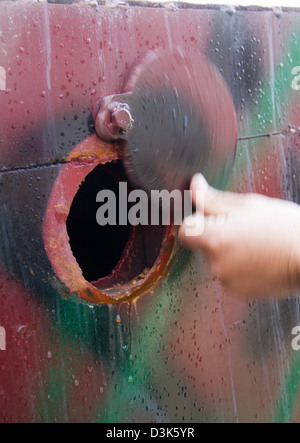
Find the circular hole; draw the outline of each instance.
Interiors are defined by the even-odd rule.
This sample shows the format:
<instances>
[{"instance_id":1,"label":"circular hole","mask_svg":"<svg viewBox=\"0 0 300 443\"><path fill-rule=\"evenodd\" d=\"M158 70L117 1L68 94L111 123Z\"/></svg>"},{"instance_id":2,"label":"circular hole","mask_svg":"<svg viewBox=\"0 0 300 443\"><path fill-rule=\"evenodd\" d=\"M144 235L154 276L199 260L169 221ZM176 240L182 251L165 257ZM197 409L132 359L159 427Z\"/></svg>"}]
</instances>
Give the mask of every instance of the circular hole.
<instances>
[{"instance_id":1,"label":"circular hole","mask_svg":"<svg viewBox=\"0 0 300 443\"><path fill-rule=\"evenodd\" d=\"M62 292L79 297L91 303L119 303L132 300L152 290L162 278L168 275L177 247L174 228L172 224L168 226L153 226L148 222L147 226L138 225L134 226L123 225L109 226L108 230L97 224L97 212L101 204L96 202L97 193L104 189L113 190L117 198L120 193L116 192L121 182L126 182L128 194L131 190L120 159L119 145L102 142L93 134L75 147L66 159L53 186L46 210L43 231L45 250L50 261L55 275L62 284Z\"/></svg>"},{"instance_id":2,"label":"circular hole","mask_svg":"<svg viewBox=\"0 0 300 443\"><path fill-rule=\"evenodd\" d=\"M166 230L162 225L154 226L149 225L145 226L118 225L119 215L119 182L127 182L128 194L131 189L121 162L116 162L98 166L86 176L73 200L66 223L70 246L74 256L83 273L84 278L99 289L112 289L129 284L143 278L155 262L160 252ZM96 215L101 203L96 202L96 196L100 190L112 190L116 197L116 215L117 225L100 226L97 222ZM128 203L128 211L130 206Z\"/></svg>"},{"instance_id":3,"label":"circular hole","mask_svg":"<svg viewBox=\"0 0 300 443\"><path fill-rule=\"evenodd\" d=\"M73 201L67 220L67 230L70 240L70 246L86 280L92 282L109 275L121 258L125 246L129 239L130 231L130 225L113 225L99 226L96 220L96 214L100 204L96 202L96 196L99 191L106 189L113 191L117 199L117 220L119 219L118 208L119 208L118 187L119 180L125 180L124 172L119 162L115 165L99 165L89 174L81 185Z\"/></svg>"}]
</instances>

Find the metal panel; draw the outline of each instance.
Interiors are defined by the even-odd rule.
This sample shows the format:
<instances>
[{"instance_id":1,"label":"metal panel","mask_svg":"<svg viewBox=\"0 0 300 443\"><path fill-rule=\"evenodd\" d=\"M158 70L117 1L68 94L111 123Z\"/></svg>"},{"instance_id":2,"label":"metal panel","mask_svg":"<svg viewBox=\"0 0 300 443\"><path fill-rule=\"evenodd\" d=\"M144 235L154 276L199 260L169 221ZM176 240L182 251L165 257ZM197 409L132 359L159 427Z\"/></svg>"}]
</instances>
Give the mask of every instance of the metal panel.
<instances>
[{"instance_id":1,"label":"metal panel","mask_svg":"<svg viewBox=\"0 0 300 443\"><path fill-rule=\"evenodd\" d=\"M291 329L299 323L298 298L265 302L238 300L225 293L200 254L193 254L181 249L177 252L170 271L157 288L129 302L114 306L86 303L74 294L70 296L55 274L44 249L43 225L50 194L67 156L76 145L93 133L91 111L97 97L120 92L125 77L137 59L151 48L181 46L187 51L194 50L206 53L222 72L233 94L239 121L239 140L237 157L229 188L238 191L254 191L299 202L299 161L300 94L292 88L293 68L299 64L300 15L296 12L275 13L269 10L238 10L187 6L168 8L125 5L117 7L0 2L0 98L1 102L0 151L0 325L6 329L7 351L0 351L0 422L25 422L172 422L299 421L299 355L291 349Z\"/></svg>"}]
</instances>

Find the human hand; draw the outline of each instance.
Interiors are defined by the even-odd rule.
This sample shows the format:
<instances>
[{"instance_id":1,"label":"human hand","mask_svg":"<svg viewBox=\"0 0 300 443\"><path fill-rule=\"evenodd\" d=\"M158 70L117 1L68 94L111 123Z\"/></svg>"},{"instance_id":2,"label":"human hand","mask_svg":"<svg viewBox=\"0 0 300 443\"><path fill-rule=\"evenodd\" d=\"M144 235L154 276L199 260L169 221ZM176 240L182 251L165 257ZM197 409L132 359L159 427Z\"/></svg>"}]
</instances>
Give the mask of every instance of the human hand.
<instances>
[{"instance_id":1,"label":"human hand","mask_svg":"<svg viewBox=\"0 0 300 443\"><path fill-rule=\"evenodd\" d=\"M193 176L190 189L197 212L184 221L179 230L179 239L187 247L195 250L200 249L204 251L214 273L231 292L256 298L262 297L284 295L300 288L300 208L297 204L256 194L240 194L219 191L209 186L201 174ZM204 226L203 234L189 237L188 233L193 223ZM196 190L202 191L204 198L196 202Z\"/></svg>"}]
</instances>

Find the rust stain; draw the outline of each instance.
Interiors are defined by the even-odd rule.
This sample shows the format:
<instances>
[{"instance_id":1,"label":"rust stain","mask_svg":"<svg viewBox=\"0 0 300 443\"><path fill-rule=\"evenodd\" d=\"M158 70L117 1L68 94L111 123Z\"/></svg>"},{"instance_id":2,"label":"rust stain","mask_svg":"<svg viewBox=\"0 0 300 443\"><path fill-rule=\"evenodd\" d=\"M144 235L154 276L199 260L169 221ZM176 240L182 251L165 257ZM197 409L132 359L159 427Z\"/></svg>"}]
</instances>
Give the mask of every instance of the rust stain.
<instances>
[{"instance_id":1,"label":"rust stain","mask_svg":"<svg viewBox=\"0 0 300 443\"><path fill-rule=\"evenodd\" d=\"M162 278L168 274L174 253L176 240L174 226L167 226L159 255L151 269L145 269L143 273L130 282L109 288L100 290L85 279L71 249L66 226L67 219L71 205L79 187L89 173L98 165L116 161L120 159L120 150L118 144L103 142L94 134L76 146L67 158L53 187L47 208L43 230L45 250L57 276L67 287L70 295L75 295L89 302L114 304L132 300L137 297L152 290Z\"/></svg>"},{"instance_id":2,"label":"rust stain","mask_svg":"<svg viewBox=\"0 0 300 443\"><path fill-rule=\"evenodd\" d=\"M120 159L121 157L119 146L117 143L110 143L103 141L98 138L96 134L94 134L86 139L75 147L66 158L66 162L89 162L99 160L99 164L104 164L114 160Z\"/></svg>"}]
</instances>

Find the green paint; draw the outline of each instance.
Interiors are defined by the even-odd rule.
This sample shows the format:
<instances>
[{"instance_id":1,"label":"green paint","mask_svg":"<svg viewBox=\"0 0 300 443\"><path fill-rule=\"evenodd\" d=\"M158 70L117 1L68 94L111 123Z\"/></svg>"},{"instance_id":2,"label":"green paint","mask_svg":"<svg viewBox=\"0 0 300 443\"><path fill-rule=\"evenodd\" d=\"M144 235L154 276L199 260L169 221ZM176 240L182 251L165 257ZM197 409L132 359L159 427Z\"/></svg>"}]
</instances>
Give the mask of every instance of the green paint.
<instances>
[{"instance_id":1,"label":"green paint","mask_svg":"<svg viewBox=\"0 0 300 443\"><path fill-rule=\"evenodd\" d=\"M157 351L159 344L167 329L172 322L171 318L178 313L172 298L170 287L179 288L186 270L190 265L193 254L185 249L181 249L176 258L170 274L155 294L155 298L142 319L140 325L135 325L135 329L132 333L131 355L124 361L117 362L116 372L112 377L106 397L106 403L98 412L94 421L98 422L113 423L131 422L138 412L143 416L151 411L154 415L160 409L155 399L156 395L153 391L153 377L157 371L163 370L164 366Z\"/></svg>"},{"instance_id":2,"label":"green paint","mask_svg":"<svg viewBox=\"0 0 300 443\"><path fill-rule=\"evenodd\" d=\"M276 407L271 421L274 423L291 423L298 408L298 404L300 388L300 355L297 354L291 363L291 368L290 373L286 376L286 380L283 388L279 398L276 403Z\"/></svg>"}]
</instances>

